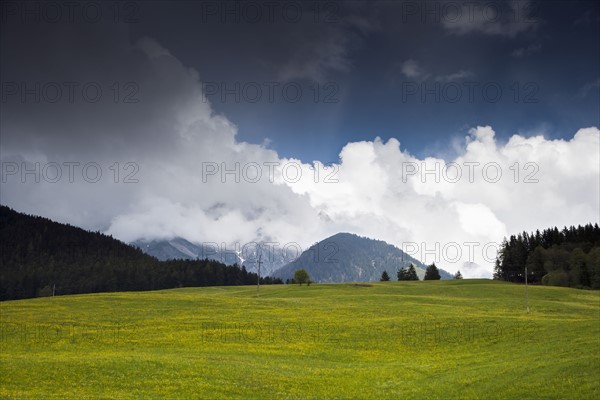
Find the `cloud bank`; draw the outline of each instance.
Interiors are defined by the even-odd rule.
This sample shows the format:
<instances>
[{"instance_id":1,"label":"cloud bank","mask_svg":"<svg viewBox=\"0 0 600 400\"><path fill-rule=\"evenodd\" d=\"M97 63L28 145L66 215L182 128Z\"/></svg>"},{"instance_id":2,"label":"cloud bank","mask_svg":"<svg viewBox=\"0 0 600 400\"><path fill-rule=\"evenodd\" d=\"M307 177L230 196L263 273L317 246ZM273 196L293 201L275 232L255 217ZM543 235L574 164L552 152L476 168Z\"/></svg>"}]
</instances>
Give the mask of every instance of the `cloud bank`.
<instances>
[{"instance_id":1,"label":"cloud bank","mask_svg":"<svg viewBox=\"0 0 600 400\"><path fill-rule=\"evenodd\" d=\"M434 156L418 159L396 139L352 142L340 149L338 162L330 165L304 163L281 157L266 144L245 143L236 138L237 126L225 116L216 114L202 92L202 78L196 70L187 67L156 41L145 37L131 44L126 33L112 30L111 43L94 49L94 58L56 58L55 68L23 70L5 65L2 72L7 81L34 84L80 82L80 88L91 82L102 88L103 96L94 103L75 90L79 100L71 102L64 95L58 102L23 100L19 92L6 99L2 121L2 180L1 202L22 211L108 233L126 242L138 239L162 239L180 236L195 242L242 243L265 239L283 244L296 241L303 249L339 230L389 241L427 263L434 261L451 272L460 269L465 277L490 277L496 245L505 236L525 230L599 221L600 132L596 127L582 128L569 140L553 140L516 134L506 143L497 143L492 126L475 126L464 139L457 157L445 160ZM85 52L100 34L88 31L89 35L70 36L71 46ZM12 65L30 65L37 53L36 49L5 55L16 60Z\"/></svg>"}]
</instances>

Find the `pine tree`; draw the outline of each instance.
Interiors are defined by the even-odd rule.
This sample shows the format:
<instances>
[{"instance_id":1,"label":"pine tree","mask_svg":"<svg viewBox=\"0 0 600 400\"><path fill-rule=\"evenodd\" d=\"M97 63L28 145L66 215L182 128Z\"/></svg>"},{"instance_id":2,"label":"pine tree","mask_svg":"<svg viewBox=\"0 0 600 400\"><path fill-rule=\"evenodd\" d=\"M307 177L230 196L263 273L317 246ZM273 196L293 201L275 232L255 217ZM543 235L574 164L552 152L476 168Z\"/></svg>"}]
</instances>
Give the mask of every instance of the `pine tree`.
<instances>
[{"instance_id":1,"label":"pine tree","mask_svg":"<svg viewBox=\"0 0 600 400\"><path fill-rule=\"evenodd\" d=\"M441 278L439 271L440 270L436 267L435 263L433 263L427 267L426 272L424 278L424 280L440 280Z\"/></svg>"},{"instance_id":2,"label":"pine tree","mask_svg":"<svg viewBox=\"0 0 600 400\"><path fill-rule=\"evenodd\" d=\"M397 273L397 277L398 281L408 280L407 279L407 271L403 266Z\"/></svg>"},{"instance_id":3,"label":"pine tree","mask_svg":"<svg viewBox=\"0 0 600 400\"><path fill-rule=\"evenodd\" d=\"M380 281L390 281L390 278L387 272L387 271L384 270L381 276Z\"/></svg>"},{"instance_id":4,"label":"pine tree","mask_svg":"<svg viewBox=\"0 0 600 400\"><path fill-rule=\"evenodd\" d=\"M578 276L580 284L585 287L590 287L592 282L589 271L585 262L580 266L579 272L579 276Z\"/></svg>"},{"instance_id":5,"label":"pine tree","mask_svg":"<svg viewBox=\"0 0 600 400\"><path fill-rule=\"evenodd\" d=\"M463 279L462 275L459 269L454 276L453 279Z\"/></svg>"},{"instance_id":6,"label":"pine tree","mask_svg":"<svg viewBox=\"0 0 600 400\"><path fill-rule=\"evenodd\" d=\"M544 266L545 251L541 245L538 245L528 255L526 264L528 271L528 282L533 283L540 282L542 278L546 273L543 264Z\"/></svg>"},{"instance_id":7,"label":"pine tree","mask_svg":"<svg viewBox=\"0 0 600 400\"><path fill-rule=\"evenodd\" d=\"M407 280L419 280L416 270L413 264L410 264L406 276L407 276Z\"/></svg>"}]
</instances>

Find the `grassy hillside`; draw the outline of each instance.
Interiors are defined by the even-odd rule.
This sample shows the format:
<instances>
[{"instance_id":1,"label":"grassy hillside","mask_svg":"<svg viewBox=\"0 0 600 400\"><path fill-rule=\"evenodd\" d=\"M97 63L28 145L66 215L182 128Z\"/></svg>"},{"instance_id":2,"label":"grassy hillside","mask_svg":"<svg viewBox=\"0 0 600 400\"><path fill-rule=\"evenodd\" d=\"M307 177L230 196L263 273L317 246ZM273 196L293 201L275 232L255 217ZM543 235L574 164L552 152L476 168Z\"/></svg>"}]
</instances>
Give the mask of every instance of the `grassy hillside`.
<instances>
[{"instance_id":1,"label":"grassy hillside","mask_svg":"<svg viewBox=\"0 0 600 400\"><path fill-rule=\"evenodd\" d=\"M261 298L255 298L255 287L222 287L182 289L148 292L80 295L0 302L1 324L0 398L120 398L287 398L291 399L354 398L437 398L444 399L467 398L600 398L600 292L553 287L530 287L530 314L524 311L524 286L484 280L395 282L354 285L348 284L261 287Z\"/></svg>"}]
</instances>

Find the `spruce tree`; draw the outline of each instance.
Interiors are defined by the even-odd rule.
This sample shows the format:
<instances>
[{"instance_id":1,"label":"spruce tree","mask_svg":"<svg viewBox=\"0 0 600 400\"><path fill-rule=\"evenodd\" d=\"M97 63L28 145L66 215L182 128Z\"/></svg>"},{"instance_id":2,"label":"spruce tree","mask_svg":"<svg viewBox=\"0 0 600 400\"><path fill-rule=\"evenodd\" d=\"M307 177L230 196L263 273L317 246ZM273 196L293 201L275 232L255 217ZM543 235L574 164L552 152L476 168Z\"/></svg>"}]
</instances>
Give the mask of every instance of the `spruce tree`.
<instances>
[{"instance_id":1,"label":"spruce tree","mask_svg":"<svg viewBox=\"0 0 600 400\"><path fill-rule=\"evenodd\" d=\"M407 272L405 268L403 266L397 273L398 282L399 281L401 281L406 280Z\"/></svg>"},{"instance_id":2,"label":"spruce tree","mask_svg":"<svg viewBox=\"0 0 600 400\"><path fill-rule=\"evenodd\" d=\"M419 280L416 270L413 264L410 264L406 276L407 279L405 280Z\"/></svg>"},{"instance_id":3,"label":"spruce tree","mask_svg":"<svg viewBox=\"0 0 600 400\"><path fill-rule=\"evenodd\" d=\"M435 263L433 263L427 267L426 272L424 278L424 280L440 280L441 278L439 271L440 270L436 267Z\"/></svg>"},{"instance_id":4,"label":"spruce tree","mask_svg":"<svg viewBox=\"0 0 600 400\"><path fill-rule=\"evenodd\" d=\"M380 281L390 281L390 278L387 272L387 271L384 270L381 276Z\"/></svg>"}]
</instances>

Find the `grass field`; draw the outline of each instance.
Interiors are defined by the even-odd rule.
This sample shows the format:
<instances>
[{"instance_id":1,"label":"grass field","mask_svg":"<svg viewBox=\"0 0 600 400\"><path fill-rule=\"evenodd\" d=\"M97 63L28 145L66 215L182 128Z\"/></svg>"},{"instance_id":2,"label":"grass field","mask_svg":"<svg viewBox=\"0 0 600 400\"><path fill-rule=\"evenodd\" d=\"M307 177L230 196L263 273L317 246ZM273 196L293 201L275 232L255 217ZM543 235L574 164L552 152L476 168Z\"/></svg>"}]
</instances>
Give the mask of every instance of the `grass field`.
<instances>
[{"instance_id":1,"label":"grass field","mask_svg":"<svg viewBox=\"0 0 600 400\"><path fill-rule=\"evenodd\" d=\"M0 303L1 325L0 397L36 399L137 398L252 398L313 399L336 398L399 399L411 398L468 399L510 398L515 399L600 399L600 292L552 287L529 287L530 314L525 311L524 286L485 280L456 281L392 282L361 285L261 286L261 298L256 298L256 287L191 288L150 292L115 293L44 298Z\"/></svg>"}]
</instances>

